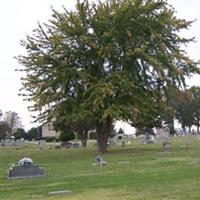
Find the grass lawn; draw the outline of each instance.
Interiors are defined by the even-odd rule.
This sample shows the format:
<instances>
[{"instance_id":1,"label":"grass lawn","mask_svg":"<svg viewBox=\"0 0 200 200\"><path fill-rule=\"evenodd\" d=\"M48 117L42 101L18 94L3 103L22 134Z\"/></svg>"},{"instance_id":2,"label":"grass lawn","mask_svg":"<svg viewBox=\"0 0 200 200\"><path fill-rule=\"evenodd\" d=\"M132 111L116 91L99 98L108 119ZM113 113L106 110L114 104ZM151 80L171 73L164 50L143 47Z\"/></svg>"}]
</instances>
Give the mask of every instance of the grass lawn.
<instances>
[{"instance_id":1,"label":"grass lawn","mask_svg":"<svg viewBox=\"0 0 200 200\"><path fill-rule=\"evenodd\" d=\"M110 200L176 200L200 200L200 144L193 138L189 138L190 142L189 148L186 139L184 136L183 138L173 138L172 143L172 152L163 152L161 143L144 145L140 144L135 140L131 145L124 147L113 147L109 149L108 153L103 156L108 165L101 167L93 166L97 154L94 146L92 145L85 149L61 149L63 150L48 149L38 150L35 145L30 145L29 147L17 149L16 147L12 147L0 148L0 200L24 200L28 199L41 200ZM10 164L15 163L23 157L30 157L35 163L41 165L45 170L45 177L41 178L27 179L7 180L6 175ZM60 190L72 190L71 194L48 195L49 192Z\"/></svg>"}]
</instances>

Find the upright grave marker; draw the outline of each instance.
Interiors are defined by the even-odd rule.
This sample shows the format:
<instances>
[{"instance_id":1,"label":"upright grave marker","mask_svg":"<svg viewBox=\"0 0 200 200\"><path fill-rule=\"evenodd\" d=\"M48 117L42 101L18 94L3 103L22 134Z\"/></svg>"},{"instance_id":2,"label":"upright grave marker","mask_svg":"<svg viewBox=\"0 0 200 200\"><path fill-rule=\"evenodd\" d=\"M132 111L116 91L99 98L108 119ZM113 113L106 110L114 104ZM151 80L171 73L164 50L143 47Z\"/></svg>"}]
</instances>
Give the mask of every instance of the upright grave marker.
<instances>
[{"instance_id":1,"label":"upright grave marker","mask_svg":"<svg viewBox=\"0 0 200 200\"><path fill-rule=\"evenodd\" d=\"M40 177L44 176L44 170L37 165L32 163L34 162L29 158L22 158L18 163L18 164L12 166L8 171L8 179L23 178L27 178Z\"/></svg>"}]
</instances>

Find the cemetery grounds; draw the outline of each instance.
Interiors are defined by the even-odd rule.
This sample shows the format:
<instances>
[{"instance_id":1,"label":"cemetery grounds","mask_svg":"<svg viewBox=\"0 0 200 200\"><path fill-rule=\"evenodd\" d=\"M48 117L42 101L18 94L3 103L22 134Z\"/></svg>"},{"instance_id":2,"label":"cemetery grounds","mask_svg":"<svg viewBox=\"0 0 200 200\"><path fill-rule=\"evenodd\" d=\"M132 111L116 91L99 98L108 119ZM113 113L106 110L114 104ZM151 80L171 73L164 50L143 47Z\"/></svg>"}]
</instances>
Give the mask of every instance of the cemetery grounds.
<instances>
[{"instance_id":1,"label":"cemetery grounds","mask_svg":"<svg viewBox=\"0 0 200 200\"><path fill-rule=\"evenodd\" d=\"M104 160L108 163L101 167L95 165L95 158L97 155L96 148L92 142L86 149L81 148L77 149L50 149L46 148L39 150L35 144L29 144L24 147L0 147L0 200L24 200L28 199L41 200L81 200L85 199L90 200L149 200L200 200L200 144L193 135L186 137L177 137L172 139L172 152L163 152L161 142L153 144L140 144L139 140L135 140L128 146L122 147L120 146L110 147L107 154L103 155ZM7 171L10 165L24 157L30 157L35 163L44 168L45 172L45 177L37 178L21 179L7 180ZM72 193L64 194L49 195L48 192L58 191L62 191L71 189Z\"/></svg>"}]
</instances>

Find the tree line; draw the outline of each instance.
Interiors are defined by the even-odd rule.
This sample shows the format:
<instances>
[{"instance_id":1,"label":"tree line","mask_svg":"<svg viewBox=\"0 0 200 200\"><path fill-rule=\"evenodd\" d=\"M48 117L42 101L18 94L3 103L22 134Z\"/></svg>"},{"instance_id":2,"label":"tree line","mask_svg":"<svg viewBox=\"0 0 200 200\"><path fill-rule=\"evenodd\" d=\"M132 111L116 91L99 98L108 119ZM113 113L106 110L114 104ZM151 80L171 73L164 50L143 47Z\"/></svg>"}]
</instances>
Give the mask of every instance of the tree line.
<instances>
[{"instance_id":1,"label":"tree line","mask_svg":"<svg viewBox=\"0 0 200 200\"><path fill-rule=\"evenodd\" d=\"M31 128L31 129L27 131L23 128L23 123L22 125L21 119L17 113L13 111L8 111L4 113L0 110L0 140L10 139L12 138L17 139L24 138L25 140L40 139L42 136L42 131L41 126Z\"/></svg>"}]
</instances>

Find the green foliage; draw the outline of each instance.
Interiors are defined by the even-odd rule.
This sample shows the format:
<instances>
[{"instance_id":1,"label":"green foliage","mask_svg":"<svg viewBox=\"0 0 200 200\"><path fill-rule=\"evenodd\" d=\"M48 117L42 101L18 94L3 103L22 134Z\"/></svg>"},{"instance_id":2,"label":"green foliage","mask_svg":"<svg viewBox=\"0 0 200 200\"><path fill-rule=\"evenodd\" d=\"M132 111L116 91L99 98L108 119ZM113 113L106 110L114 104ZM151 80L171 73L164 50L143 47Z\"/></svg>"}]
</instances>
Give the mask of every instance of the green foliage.
<instances>
[{"instance_id":1,"label":"green foliage","mask_svg":"<svg viewBox=\"0 0 200 200\"><path fill-rule=\"evenodd\" d=\"M42 138L42 127L40 126L38 127L34 127L29 130L28 131L25 139L29 140L33 140L33 139L37 140L41 138Z\"/></svg>"},{"instance_id":2,"label":"green foliage","mask_svg":"<svg viewBox=\"0 0 200 200\"><path fill-rule=\"evenodd\" d=\"M111 138L115 137L117 134L116 129L115 131L114 123L110 126L109 137Z\"/></svg>"},{"instance_id":3,"label":"green foliage","mask_svg":"<svg viewBox=\"0 0 200 200\"><path fill-rule=\"evenodd\" d=\"M7 122L7 123L9 126L11 136L17 129L17 128L21 128L22 126L20 116L19 118L18 113L11 111L9 111L5 113L4 116L4 121Z\"/></svg>"},{"instance_id":4,"label":"green foliage","mask_svg":"<svg viewBox=\"0 0 200 200\"><path fill-rule=\"evenodd\" d=\"M137 128L136 131L136 136L148 134L146 135L155 135L155 134L152 128L149 128L145 127L143 128Z\"/></svg>"},{"instance_id":5,"label":"green foliage","mask_svg":"<svg viewBox=\"0 0 200 200\"><path fill-rule=\"evenodd\" d=\"M14 132L13 137L14 135L15 139L26 138L27 134L26 132L23 128L19 128Z\"/></svg>"},{"instance_id":6,"label":"green foliage","mask_svg":"<svg viewBox=\"0 0 200 200\"><path fill-rule=\"evenodd\" d=\"M181 124L182 124L182 128L185 129L187 125L188 126L192 126L192 118L191 114L192 110L191 109L191 102L190 96L187 90L182 91L178 90L172 90L170 95L169 102L170 105L172 109L171 112L171 116L172 116L176 117Z\"/></svg>"},{"instance_id":7,"label":"green foliage","mask_svg":"<svg viewBox=\"0 0 200 200\"><path fill-rule=\"evenodd\" d=\"M87 139L88 131L95 129L95 125L93 121L91 120L81 120L75 121L71 119L68 117L68 113L74 112L73 111L73 106L70 108L63 104L57 111L55 117L54 115L54 120L53 125L55 130L62 133L67 131L70 130L77 133L78 138L81 139L82 146L87 146Z\"/></svg>"},{"instance_id":8,"label":"green foliage","mask_svg":"<svg viewBox=\"0 0 200 200\"><path fill-rule=\"evenodd\" d=\"M2 121L0 121L0 140L5 139L6 139L9 133L9 128L8 124Z\"/></svg>"},{"instance_id":9,"label":"green foliage","mask_svg":"<svg viewBox=\"0 0 200 200\"><path fill-rule=\"evenodd\" d=\"M26 40L21 43L26 48L27 54L23 56L18 57L19 62L23 65L26 75L22 82L23 95L26 100L34 102L29 110L39 111L39 115L35 120L49 120L60 116L60 108L65 110L65 117L67 122L94 122L98 133L99 139L102 138L105 144L109 133L110 127L114 119L131 120L134 124L138 124L151 118L151 121L157 118L163 103L166 99L166 92L168 87L180 87L185 85L184 81L185 77L193 73L198 72L197 64L190 59L180 47L193 40L184 38L178 35L181 30L186 29L190 26L192 22L179 19L174 16L174 11L164 0L154 1L136 0L108 1L89 4L87 0L82 1L84 2L77 1L76 11L68 11L58 12L54 10L51 18L48 23L43 25L39 24L38 28L34 32L32 36L27 36Z\"/></svg>"},{"instance_id":10,"label":"green foliage","mask_svg":"<svg viewBox=\"0 0 200 200\"><path fill-rule=\"evenodd\" d=\"M45 138L46 142L59 142L61 140L59 138L53 137L47 137L49 138Z\"/></svg>"},{"instance_id":11,"label":"green foliage","mask_svg":"<svg viewBox=\"0 0 200 200\"><path fill-rule=\"evenodd\" d=\"M200 131L199 129L200 127L200 87L194 86L192 87L191 87L188 91L190 95L190 101L189 105L190 111L190 116L192 116L192 124L196 126L197 126L197 131L199 135Z\"/></svg>"},{"instance_id":12,"label":"green foliage","mask_svg":"<svg viewBox=\"0 0 200 200\"><path fill-rule=\"evenodd\" d=\"M60 141L64 142L68 141L67 142L71 140L74 140L75 139L75 135L72 131L68 130L64 132L61 132L60 137L59 136Z\"/></svg>"},{"instance_id":13,"label":"green foliage","mask_svg":"<svg viewBox=\"0 0 200 200\"><path fill-rule=\"evenodd\" d=\"M94 131L93 130L90 134L90 138L88 139L97 139L97 133Z\"/></svg>"},{"instance_id":14,"label":"green foliage","mask_svg":"<svg viewBox=\"0 0 200 200\"><path fill-rule=\"evenodd\" d=\"M1 134L0 138L3 139L11 137L16 131L22 127L21 120L17 113L12 111L9 111L4 114L2 113L4 112L0 111L0 136Z\"/></svg>"}]
</instances>

